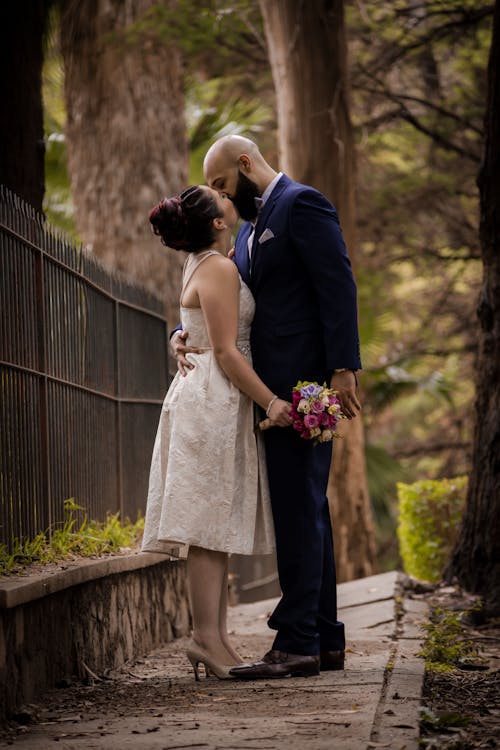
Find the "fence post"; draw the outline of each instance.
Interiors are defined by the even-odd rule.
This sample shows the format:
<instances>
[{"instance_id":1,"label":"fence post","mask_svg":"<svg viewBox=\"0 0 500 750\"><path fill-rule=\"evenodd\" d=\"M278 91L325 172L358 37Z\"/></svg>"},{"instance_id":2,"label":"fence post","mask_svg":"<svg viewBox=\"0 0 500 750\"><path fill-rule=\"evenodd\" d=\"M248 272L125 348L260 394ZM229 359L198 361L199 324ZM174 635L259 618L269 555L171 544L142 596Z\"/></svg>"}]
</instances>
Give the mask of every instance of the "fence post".
<instances>
[{"instance_id":1,"label":"fence post","mask_svg":"<svg viewBox=\"0 0 500 750\"><path fill-rule=\"evenodd\" d=\"M42 500L46 502L49 540L52 536L52 525L53 521L50 467L50 454L48 408L48 386L47 367L45 297L44 260L44 253L42 248L38 248L36 255L36 294L38 351L39 355L38 368L40 374L39 379L39 421L41 454Z\"/></svg>"},{"instance_id":2,"label":"fence post","mask_svg":"<svg viewBox=\"0 0 500 750\"><path fill-rule=\"evenodd\" d=\"M117 478L117 487L118 503L120 514L120 518L123 522L123 513L124 509L123 500L123 471L122 448L122 422L121 395L120 350L120 301L116 299L114 305L114 315L115 361L115 380L116 412L116 444L117 460L116 464Z\"/></svg>"}]
</instances>

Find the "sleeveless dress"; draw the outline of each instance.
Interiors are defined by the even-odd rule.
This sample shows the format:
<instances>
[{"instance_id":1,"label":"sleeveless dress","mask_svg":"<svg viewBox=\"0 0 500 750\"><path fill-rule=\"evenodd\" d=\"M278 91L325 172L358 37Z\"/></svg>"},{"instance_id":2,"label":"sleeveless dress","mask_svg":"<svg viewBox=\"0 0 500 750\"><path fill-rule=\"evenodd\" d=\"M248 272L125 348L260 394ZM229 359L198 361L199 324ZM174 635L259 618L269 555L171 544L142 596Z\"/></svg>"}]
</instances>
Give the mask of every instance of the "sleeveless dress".
<instances>
[{"instance_id":1,"label":"sleeveless dress","mask_svg":"<svg viewBox=\"0 0 500 750\"><path fill-rule=\"evenodd\" d=\"M180 307L182 328L189 331L188 345L203 349L202 353L186 355L195 367L184 377L177 371L164 400L152 456L144 530L141 551L161 552L181 557L187 554L187 545L194 545L208 549L247 555L271 553L275 547L273 526L262 435L254 433L254 405L251 399L232 384L218 364L211 347L202 309ZM237 347L251 363L250 330L255 308L252 294L240 277L239 316ZM216 252L211 250L189 255L184 268L182 294L199 265Z\"/></svg>"}]
</instances>

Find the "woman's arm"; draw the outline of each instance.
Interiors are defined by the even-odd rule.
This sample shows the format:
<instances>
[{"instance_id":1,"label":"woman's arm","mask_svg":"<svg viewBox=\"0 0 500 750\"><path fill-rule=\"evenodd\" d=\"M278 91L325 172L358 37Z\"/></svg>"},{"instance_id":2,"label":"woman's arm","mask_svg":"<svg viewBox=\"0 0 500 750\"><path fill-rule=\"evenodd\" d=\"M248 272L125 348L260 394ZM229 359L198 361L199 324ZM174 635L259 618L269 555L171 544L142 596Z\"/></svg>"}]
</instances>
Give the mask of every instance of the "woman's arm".
<instances>
[{"instance_id":1,"label":"woman's arm","mask_svg":"<svg viewBox=\"0 0 500 750\"><path fill-rule=\"evenodd\" d=\"M237 348L236 344L238 331L239 299L240 283L237 268L233 262L223 257L212 256L203 263L196 275L196 289L207 327L208 335L218 363L233 384L266 410L275 396L257 375L246 358ZM287 426L291 424L290 411L290 403L280 399L275 399L268 416L278 425Z\"/></svg>"}]
</instances>

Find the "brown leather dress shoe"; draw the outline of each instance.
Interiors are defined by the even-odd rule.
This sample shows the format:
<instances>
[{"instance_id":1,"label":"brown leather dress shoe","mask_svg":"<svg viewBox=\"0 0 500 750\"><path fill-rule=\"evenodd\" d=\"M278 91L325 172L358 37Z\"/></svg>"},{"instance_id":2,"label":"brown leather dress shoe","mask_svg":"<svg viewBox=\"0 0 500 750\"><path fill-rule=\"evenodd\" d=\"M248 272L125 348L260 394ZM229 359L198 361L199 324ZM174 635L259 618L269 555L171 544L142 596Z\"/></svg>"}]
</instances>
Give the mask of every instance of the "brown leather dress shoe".
<instances>
[{"instance_id":1,"label":"brown leather dress shoe","mask_svg":"<svg viewBox=\"0 0 500 750\"><path fill-rule=\"evenodd\" d=\"M249 664L239 665L230 669L230 675L235 678L244 680L278 678L282 677L297 676L307 677L320 674L320 660L319 656L302 655L292 654L275 650L271 650L265 654L262 660Z\"/></svg>"},{"instance_id":2,"label":"brown leather dress shoe","mask_svg":"<svg viewBox=\"0 0 500 750\"><path fill-rule=\"evenodd\" d=\"M345 652L343 649L338 651L322 651L320 655L320 667L321 671L344 670Z\"/></svg>"}]
</instances>

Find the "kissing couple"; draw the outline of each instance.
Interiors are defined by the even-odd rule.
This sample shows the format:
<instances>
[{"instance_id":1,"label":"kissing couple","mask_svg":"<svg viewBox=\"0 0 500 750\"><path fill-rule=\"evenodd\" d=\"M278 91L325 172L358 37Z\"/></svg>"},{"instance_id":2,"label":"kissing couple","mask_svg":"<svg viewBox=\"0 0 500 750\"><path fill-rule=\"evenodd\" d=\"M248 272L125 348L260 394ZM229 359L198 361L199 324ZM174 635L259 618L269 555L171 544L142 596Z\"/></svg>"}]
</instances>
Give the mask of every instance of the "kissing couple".
<instances>
[{"instance_id":1,"label":"kissing couple","mask_svg":"<svg viewBox=\"0 0 500 750\"><path fill-rule=\"evenodd\" d=\"M181 325L170 337L178 368L163 404L152 457L142 550L187 556L187 573L193 623L192 639L186 653L199 679L199 665L223 680L316 675L322 670L343 669L345 649L344 625L337 620L336 577L331 524L326 492L333 443L304 440L292 426L291 395L298 381L326 382L336 391L344 415L351 420L359 411L355 372L361 368L357 319L356 287L335 208L320 192L275 171L264 159L255 142L235 134L218 139L210 148L203 163L207 185L189 187L179 195L162 200L149 214L153 230L170 249L187 251L180 302ZM281 597L267 624L277 632L271 648L260 661L245 664L229 640L226 624L229 554L268 554L276 549ZM270 419L274 428L261 432L255 430L254 408ZM230 252L233 231L240 216L244 220L236 239L234 255Z\"/></svg>"}]
</instances>

